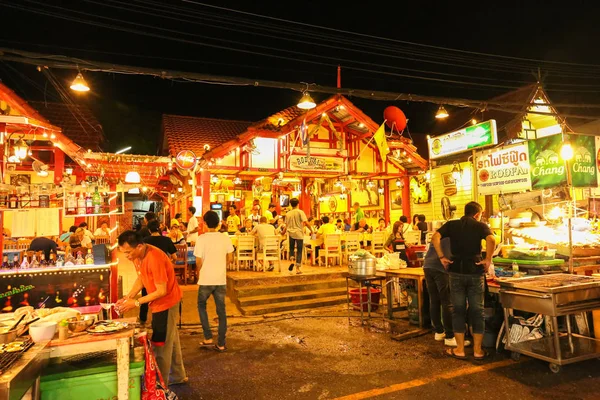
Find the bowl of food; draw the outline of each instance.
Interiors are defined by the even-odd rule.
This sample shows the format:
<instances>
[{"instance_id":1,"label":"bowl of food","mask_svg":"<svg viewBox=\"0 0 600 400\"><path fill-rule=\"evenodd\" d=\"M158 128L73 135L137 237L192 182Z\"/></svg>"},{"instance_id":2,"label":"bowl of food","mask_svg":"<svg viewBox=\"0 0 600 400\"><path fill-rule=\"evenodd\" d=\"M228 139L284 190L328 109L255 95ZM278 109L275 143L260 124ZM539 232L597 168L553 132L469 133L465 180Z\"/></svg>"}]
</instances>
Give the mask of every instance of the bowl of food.
<instances>
[{"instance_id":1,"label":"bowl of food","mask_svg":"<svg viewBox=\"0 0 600 400\"><path fill-rule=\"evenodd\" d=\"M69 332L75 333L84 331L93 324L95 320L95 316L91 315L86 315L80 318L74 317L67 319L68 326Z\"/></svg>"},{"instance_id":2,"label":"bowl of food","mask_svg":"<svg viewBox=\"0 0 600 400\"><path fill-rule=\"evenodd\" d=\"M53 338L56 332L57 326L57 322L51 321L35 322L29 326L29 333L33 341L37 343L42 341L54 339Z\"/></svg>"}]
</instances>

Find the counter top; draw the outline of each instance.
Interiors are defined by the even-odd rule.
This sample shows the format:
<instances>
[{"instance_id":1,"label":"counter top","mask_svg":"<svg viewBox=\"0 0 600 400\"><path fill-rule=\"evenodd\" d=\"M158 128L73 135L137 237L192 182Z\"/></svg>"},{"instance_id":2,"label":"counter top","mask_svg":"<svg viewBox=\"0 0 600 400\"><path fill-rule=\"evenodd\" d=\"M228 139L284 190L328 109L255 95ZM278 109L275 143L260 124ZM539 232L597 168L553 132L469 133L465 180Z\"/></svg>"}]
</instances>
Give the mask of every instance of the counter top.
<instances>
[{"instance_id":1,"label":"counter top","mask_svg":"<svg viewBox=\"0 0 600 400\"><path fill-rule=\"evenodd\" d=\"M48 363L50 353L49 342L46 341L35 344L23 354L21 358L14 363L7 372L0 376L0 398L5 399L20 399L34 383L40 375L42 370Z\"/></svg>"},{"instance_id":2,"label":"counter top","mask_svg":"<svg viewBox=\"0 0 600 400\"><path fill-rule=\"evenodd\" d=\"M72 266L54 267L32 268L22 269L4 270L0 270L0 276L8 276L25 275L34 274L38 275L42 274L67 273L79 271L91 271L101 269L109 269L113 265L117 264L116 262L111 264L91 265L78 265Z\"/></svg>"}]
</instances>

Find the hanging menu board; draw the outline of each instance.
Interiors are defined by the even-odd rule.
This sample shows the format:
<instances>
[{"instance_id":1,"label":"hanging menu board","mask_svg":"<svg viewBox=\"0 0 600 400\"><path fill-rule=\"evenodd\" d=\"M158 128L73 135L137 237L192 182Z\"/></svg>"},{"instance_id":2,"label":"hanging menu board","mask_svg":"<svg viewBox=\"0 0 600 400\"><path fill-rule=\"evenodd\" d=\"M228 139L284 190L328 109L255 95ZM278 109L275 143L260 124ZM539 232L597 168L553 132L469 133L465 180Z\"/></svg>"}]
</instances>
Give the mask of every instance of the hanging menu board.
<instances>
[{"instance_id":1,"label":"hanging menu board","mask_svg":"<svg viewBox=\"0 0 600 400\"><path fill-rule=\"evenodd\" d=\"M59 228L59 213L60 209L56 208L54 209L40 209L36 210L37 214L36 221L36 236L56 236L60 235Z\"/></svg>"},{"instance_id":2,"label":"hanging menu board","mask_svg":"<svg viewBox=\"0 0 600 400\"><path fill-rule=\"evenodd\" d=\"M12 219L12 237L31 237L35 236L36 222L36 212L35 208L30 210L17 210L13 212Z\"/></svg>"},{"instance_id":3,"label":"hanging menu board","mask_svg":"<svg viewBox=\"0 0 600 400\"><path fill-rule=\"evenodd\" d=\"M12 217L12 237L58 236L60 234L59 229L59 215L60 209L56 208L57 209L48 208L50 209L34 209L14 210Z\"/></svg>"}]
</instances>

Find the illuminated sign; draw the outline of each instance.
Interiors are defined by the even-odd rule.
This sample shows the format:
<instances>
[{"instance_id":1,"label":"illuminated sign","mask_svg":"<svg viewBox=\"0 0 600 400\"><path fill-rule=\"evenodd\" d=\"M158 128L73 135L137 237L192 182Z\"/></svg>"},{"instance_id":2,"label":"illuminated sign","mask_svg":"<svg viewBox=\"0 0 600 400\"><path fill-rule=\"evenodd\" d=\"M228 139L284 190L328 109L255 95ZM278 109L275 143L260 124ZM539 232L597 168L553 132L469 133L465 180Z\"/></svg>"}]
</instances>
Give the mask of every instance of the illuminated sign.
<instances>
[{"instance_id":1,"label":"illuminated sign","mask_svg":"<svg viewBox=\"0 0 600 400\"><path fill-rule=\"evenodd\" d=\"M484 153L480 153L476 155L477 180L479 194L483 195L518 192L531 190L530 164L529 159L529 152L527 144L516 144L518 145L509 146Z\"/></svg>"},{"instance_id":2,"label":"illuminated sign","mask_svg":"<svg viewBox=\"0 0 600 400\"><path fill-rule=\"evenodd\" d=\"M290 167L289 169L293 171L307 171L305 170L314 171L339 172L344 172L344 163L342 159L331 157L319 157L313 156L293 155L289 157Z\"/></svg>"},{"instance_id":3,"label":"illuminated sign","mask_svg":"<svg viewBox=\"0 0 600 400\"><path fill-rule=\"evenodd\" d=\"M429 148L430 159L438 159L450 155L455 154L474 149L493 145L498 143L497 135L496 120L489 120L457 131L441 135L437 137L430 139L428 144Z\"/></svg>"},{"instance_id":4,"label":"illuminated sign","mask_svg":"<svg viewBox=\"0 0 600 400\"><path fill-rule=\"evenodd\" d=\"M196 165L197 161L196 156L194 152L190 150L181 150L177 155L175 161L178 167L185 170L189 170L193 169Z\"/></svg>"}]
</instances>

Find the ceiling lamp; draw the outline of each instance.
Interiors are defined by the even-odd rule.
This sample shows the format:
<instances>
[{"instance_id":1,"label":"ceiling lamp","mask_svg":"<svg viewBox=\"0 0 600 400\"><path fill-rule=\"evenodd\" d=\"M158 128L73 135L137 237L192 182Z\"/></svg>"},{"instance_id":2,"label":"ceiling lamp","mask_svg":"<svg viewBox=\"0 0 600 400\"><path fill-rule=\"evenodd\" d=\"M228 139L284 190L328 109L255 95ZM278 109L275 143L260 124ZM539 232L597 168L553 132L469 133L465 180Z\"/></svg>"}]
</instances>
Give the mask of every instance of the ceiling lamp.
<instances>
[{"instance_id":1,"label":"ceiling lamp","mask_svg":"<svg viewBox=\"0 0 600 400\"><path fill-rule=\"evenodd\" d=\"M233 181L233 182L235 185L239 185L243 182L242 181L238 176L236 176Z\"/></svg>"},{"instance_id":2,"label":"ceiling lamp","mask_svg":"<svg viewBox=\"0 0 600 400\"><path fill-rule=\"evenodd\" d=\"M441 105L436 113L435 118L438 119L444 119L450 116L449 115L449 114L444 107L444 106Z\"/></svg>"},{"instance_id":3,"label":"ceiling lamp","mask_svg":"<svg viewBox=\"0 0 600 400\"><path fill-rule=\"evenodd\" d=\"M25 141L22 138L18 141L17 141L14 147L14 155L20 159L25 159L27 156L29 147Z\"/></svg>"},{"instance_id":4,"label":"ceiling lamp","mask_svg":"<svg viewBox=\"0 0 600 400\"><path fill-rule=\"evenodd\" d=\"M379 187L378 190L378 192L380 195L384 194L384 189L383 187Z\"/></svg>"},{"instance_id":5,"label":"ceiling lamp","mask_svg":"<svg viewBox=\"0 0 600 400\"><path fill-rule=\"evenodd\" d=\"M80 72L78 74L72 83L70 87L72 90L80 92L86 92L90 90L90 88Z\"/></svg>"},{"instance_id":6,"label":"ceiling lamp","mask_svg":"<svg viewBox=\"0 0 600 400\"><path fill-rule=\"evenodd\" d=\"M126 175L125 179L125 183L139 183L141 182L141 178L138 172L136 171L129 171Z\"/></svg>"},{"instance_id":7,"label":"ceiling lamp","mask_svg":"<svg viewBox=\"0 0 600 400\"><path fill-rule=\"evenodd\" d=\"M305 91L302 96L298 104L297 103L297 107L304 110L308 110L312 109L316 107L316 103L315 102L307 91Z\"/></svg>"},{"instance_id":8,"label":"ceiling lamp","mask_svg":"<svg viewBox=\"0 0 600 400\"><path fill-rule=\"evenodd\" d=\"M402 188L403 186L403 184L402 180L398 178L395 183L397 188Z\"/></svg>"},{"instance_id":9,"label":"ceiling lamp","mask_svg":"<svg viewBox=\"0 0 600 400\"><path fill-rule=\"evenodd\" d=\"M139 188L135 187L137 188L132 188L128 190L128 193L131 194L140 194L140 192Z\"/></svg>"},{"instance_id":10,"label":"ceiling lamp","mask_svg":"<svg viewBox=\"0 0 600 400\"><path fill-rule=\"evenodd\" d=\"M343 185L342 181L339 178L335 181L334 186L337 187L342 187Z\"/></svg>"},{"instance_id":11,"label":"ceiling lamp","mask_svg":"<svg viewBox=\"0 0 600 400\"><path fill-rule=\"evenodd\" d=\"M214 175L212 175L211 179L211 183L215 184L219 182L219 180L218 176Z\"/></svg>"}]
</instances>

